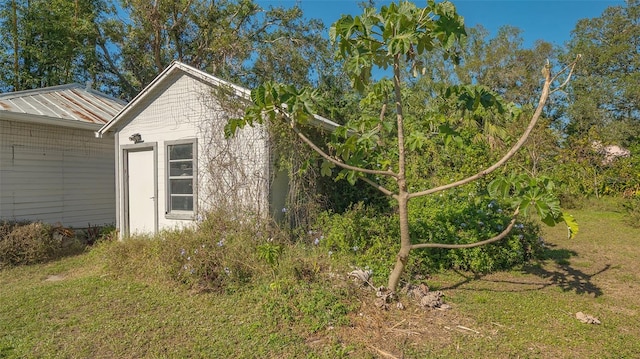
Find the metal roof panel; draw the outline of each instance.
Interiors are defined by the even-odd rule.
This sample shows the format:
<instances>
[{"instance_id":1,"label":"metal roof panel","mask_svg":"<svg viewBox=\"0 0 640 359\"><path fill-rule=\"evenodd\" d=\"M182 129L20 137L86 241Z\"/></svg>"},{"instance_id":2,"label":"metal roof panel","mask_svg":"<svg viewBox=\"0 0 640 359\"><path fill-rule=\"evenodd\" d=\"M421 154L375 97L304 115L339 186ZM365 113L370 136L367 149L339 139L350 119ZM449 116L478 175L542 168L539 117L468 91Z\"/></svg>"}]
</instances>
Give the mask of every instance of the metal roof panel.
<instances>
[{"instance_id":1,"label":"metal roof panel","mask_svg":"<svg viewBox=\"0 0 640 359\"><path fill-rule=\"evenodd\" d=\"M39 89L0 94L0 117L3 111L50 118L56 118L94 124L105 124L121 111L126 103L95 90L88 89L76 83L66 85L56 86Z\"/></svg>"}]
</instances>

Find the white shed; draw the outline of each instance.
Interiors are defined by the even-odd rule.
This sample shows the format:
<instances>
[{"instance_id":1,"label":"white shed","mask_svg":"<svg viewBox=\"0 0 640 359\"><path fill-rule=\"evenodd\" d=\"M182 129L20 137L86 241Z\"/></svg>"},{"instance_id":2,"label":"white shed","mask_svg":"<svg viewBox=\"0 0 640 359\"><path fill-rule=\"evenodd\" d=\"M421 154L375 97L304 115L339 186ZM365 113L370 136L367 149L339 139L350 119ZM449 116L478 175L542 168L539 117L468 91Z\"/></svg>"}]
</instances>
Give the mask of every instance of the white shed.
<instances>
[{"instance_id":1,"label":"white shed","mask_svg":"<svg viewBox=\"0 0 640 359\"><path fill-rule=\"evenodd\" d=\"M116 225L122 237L138 233L153 234L160 230L187 226L197 221L209 211L220 207L240 216L249 213L263 217L281 217L289 187L286 174L273 170L273 150L266 126L247 127L237 133L236 137L227 140L224 135L224 128L229 118L242 115L245 106L249 103L250 91L179 62L173 62L144 89L118 114L97 132L98 137L115 137L116 164ZM316 115L317 125L332 130L337 124Z\"/></svg>"},{"instance_id":2,"label":"white shed","mask_svg":"<svg viewBox=\"0 0 640 359\"><path fill-rule=\"evenodd\" d=\"M245 129L232 139L224 138L224 127L229 116L237 115L249 97L249 91L179 62L173 62L144 89L119 113L96 133L101 137L114 137L117 162L116 171L116 225L122 237L137 233L153 234L160 229L182 227L196 221L209 210L219 207L238 213L252 212L262 217L283 209L287 186L286 178L277 178L271 167L271 155L267 131L261 126Z\"/></svg>"},{"instance_id":3,"label":"white shed","mask_svg":"<svg viewBox=\"0 0 640 359\"><path fill-rule=\"evenodd\" d=\"M115 218L114 192L115 162L113 151L113 138L96 139L94 133L106 123L125 106L125 102L78 84L70 84L39 89L0 94L0 220L35 220L77 228L92 225L114 224Z\"/></svg>"}]
</instances>

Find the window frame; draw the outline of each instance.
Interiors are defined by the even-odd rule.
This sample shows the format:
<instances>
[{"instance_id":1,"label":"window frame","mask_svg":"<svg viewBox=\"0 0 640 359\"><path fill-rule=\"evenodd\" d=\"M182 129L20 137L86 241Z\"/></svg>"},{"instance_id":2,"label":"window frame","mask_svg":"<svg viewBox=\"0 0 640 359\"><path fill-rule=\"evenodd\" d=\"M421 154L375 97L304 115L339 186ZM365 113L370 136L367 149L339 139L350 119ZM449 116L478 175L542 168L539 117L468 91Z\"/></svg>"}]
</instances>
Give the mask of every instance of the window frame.
<instances>
[{"instance_id":1,"label":"window frame","mask_svg":"<svg viewBox=\"0 0 640 359\"><path fill-rule=\"evenodd\" d=\"M196 218L198 206L198 165L197 139L193 138L185 139L170 141L166 141L164 146L165 152L165 191L166 195L165 204L165 218L169 219L192 220ZM177 210L172 210L171 207L172 196L171 185L171 180L179 177L171 176L171 165L172 161L180 161L170 159L171 152L170 150L171 146L180 145L184 145L186 144L191 144L192 148L192 177L191 175L193 192L191 195L193 199L193 208L191 211Z\"/></svg>"}]
</instances>

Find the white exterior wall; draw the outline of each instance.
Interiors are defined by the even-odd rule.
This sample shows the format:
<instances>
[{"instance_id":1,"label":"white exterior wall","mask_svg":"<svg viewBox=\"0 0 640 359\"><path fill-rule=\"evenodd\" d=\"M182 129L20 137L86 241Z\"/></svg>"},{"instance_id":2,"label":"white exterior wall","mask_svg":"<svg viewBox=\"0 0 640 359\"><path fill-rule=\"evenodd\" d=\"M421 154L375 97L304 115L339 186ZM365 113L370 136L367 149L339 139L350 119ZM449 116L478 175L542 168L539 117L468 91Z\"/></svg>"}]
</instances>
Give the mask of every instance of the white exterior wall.
<instances>
[{"instance_id":1,"label":"white exterior wall","mask_svg":"<svg viewBox=\"0 0 640 359\"><path fill-rule=\"evenodd\" d=\"M230 140L224 138L224 126L228 119L214 98L215 87L185 73L180 72L165 79L149 93L140 99L115 130L118 159L118 227L123 235L128 235L128 228L124 228L127 222L126 183L124 150L155 144L157 153L157 195L156 195L158 230L180 227L191 224L206 212L219 206L238 211L249 210L267 215L269 208L269 151L266 131L261 128L243 130L238 137ZM167 161L166 146L168 141L197 139L197 208L193 218L185 219L167 218ZM128 137L138 132L144 142L136 145Z\"/></svg>"},{"instance_id":2,"label":"white exterior wall","mask_svg":"<svg viewBox=\"0 0 640 359\"><path fill-rule=\"evenodd\" d=\"M113 224L115 220L114 185L114 168L113 139L106 138L102 139L95 138L93 131L46 125L0 120L0 220L39 220L44 222L78 228L93 225Z\"/></svg>"}]
</instances>

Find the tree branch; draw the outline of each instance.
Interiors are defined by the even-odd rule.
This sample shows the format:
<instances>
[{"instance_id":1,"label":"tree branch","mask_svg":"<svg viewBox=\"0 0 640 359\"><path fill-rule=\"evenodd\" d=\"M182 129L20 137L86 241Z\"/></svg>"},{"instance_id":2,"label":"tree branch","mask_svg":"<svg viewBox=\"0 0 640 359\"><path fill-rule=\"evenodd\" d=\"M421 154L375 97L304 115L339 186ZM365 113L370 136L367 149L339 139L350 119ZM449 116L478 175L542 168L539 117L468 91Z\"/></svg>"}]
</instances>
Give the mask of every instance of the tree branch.
<instances>
[{"instance_id":1,"label":"tree branch","mask_svg":"<svg viewBox=\"0 0 640 359\"><path fill-rule=\"evenodd\" d=\"M513 228L516 222L519 211L519 206L515 211L511 220L508 226L500 233L494 237L483 241L473 243L465 244L455 244L433 243L423 243L415 244L411 245L411 249L430 248L458 249L477 247L496 242L506 237L510 232Z\"/></svg>"},{"instance_id":2,"label":"tree branch","mask_svg":"<svg viewBox=\"0 0 640 359\"><path fill-rule=\"evenodd\" d=\"M107 47L105 43L106 41L104 36L99 26L95 23L95 29L98 35L98 38L96 42L102 51L105 59L109 68L113 74L115 74L120 82L126 90L128 95L131 94L137 93L138 90L126 79L118 68L113 60Z\"/></svg>"},{"instance_id":3,"label":"tree branch","mask_svg":"<svg viewBox=\"0 0 640 359\"><path fill-rule=\"evenodd\" d=\"M391 197L395 198L396 194L379 184L365 177L360 177L359 179L369 184L380 191L384 194Z\"/></svg>"},{"instance_id":4,"label":"tree branch","mask_svg":"<svg viewBox=\"0 0 640 359\"><path fill-rule=\"evenodd\" d=\"M547 64L543 69L545 80L539 102L526 130L514 146L497 162L493 165L471 176L464 179L434 188L409 194L409 198L413 198L422 196L457 187L474 181L483 177L499 168L511 158L524 145L542 113L544 107L550 93L550 88L552 81L550 67L551 66Z\"/></svg>"},{"instance_id":5,"label":"tree branch","mask_svg":"<svg viewBox=\"0 0 640 359\"><path fill-rule=\"evenodd\" d=\"M566 66L551 79L552 82L568 69L570 69L566 79L565 80L565 81L556 88L549 93L553 93L561 89L567 85L571 78L573 74L576 65L578 61L582 56L581 54L578 54L575 60L570 64Z\"/></svg>"},{"instance_id":6,"label":"tree branch","mask_svg":"<svg viewBox=\"0 0 640 359\"><path fill-rule=\"evenodd\" d=\"M324 151L317 146L296 127L292 120L290 121L290 125L293 130L300 139L309 146L317 153L322 157L328 161L342 168L368 174L381 175L395 177L397 177L397 174L391 171L372 170L355 166L349 165L329 155Z\"/></svg>"}]
</instances>

